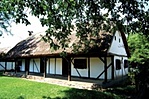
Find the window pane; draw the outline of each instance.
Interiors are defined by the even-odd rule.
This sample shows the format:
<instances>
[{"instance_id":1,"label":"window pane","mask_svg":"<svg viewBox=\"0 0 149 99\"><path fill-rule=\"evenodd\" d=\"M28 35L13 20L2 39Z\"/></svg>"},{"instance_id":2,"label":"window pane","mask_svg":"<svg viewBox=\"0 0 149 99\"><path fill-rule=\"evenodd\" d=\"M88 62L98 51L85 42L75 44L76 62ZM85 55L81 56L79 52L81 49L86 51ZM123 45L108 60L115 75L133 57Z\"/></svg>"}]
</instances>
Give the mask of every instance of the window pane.
<instances>
[{"instance_id":1,"label":"window pane","mask_svg":"<svg viewBox=\"0 0 149 99\"><path fill-rule=\"evenodd\" d=\"M87 60L85 59L74 59L74 68L82 69L86 69L87 67Z\"/></svg>"},{"instance_id":2,"label":"window pane","mask_svg":"<svg viewBox=\"0 0 149 99\"><path fill-rule=\"evenodd\" d=\"M116 70L122 69L121 68L121 64L120 60L116 59Z\"/></svg>"},{"instance_id":3,"label":"window pane","mask_svg":"<svg viewBox=\"0 0 149 99\"><path fill-rule=\"evenodd\" d=\"M127 68L128 66L128 60L124 60L124 68Z\"/></svg>"}]
</instances>

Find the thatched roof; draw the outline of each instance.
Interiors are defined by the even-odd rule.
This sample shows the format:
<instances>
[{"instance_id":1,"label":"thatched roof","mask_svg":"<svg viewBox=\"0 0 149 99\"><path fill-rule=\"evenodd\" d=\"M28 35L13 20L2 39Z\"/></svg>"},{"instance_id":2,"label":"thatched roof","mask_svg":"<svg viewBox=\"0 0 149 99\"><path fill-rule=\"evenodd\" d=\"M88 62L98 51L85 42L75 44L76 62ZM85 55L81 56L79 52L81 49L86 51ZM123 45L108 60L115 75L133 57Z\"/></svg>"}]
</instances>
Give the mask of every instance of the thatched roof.
<instances>
[{"instance_id":1,"label":"thatched roof","mask_svg":"<svg viewBox=\"0 0 149 99\"><path fill-rule=\"evenodd\" d=\"M10 47L3 47L1 48L0 49L0 58L3 58L7 52L12 48Z\"/></svg>"},{"instance_id":2,"label":"thatched roof","mask_svg":"<svg viewBox=\"0 0 149 99\"><path fill-rule=\"evenodd\" d=\"M23 57L44 56L53 56L58 55L63 51L65 50L61 48L55 51L51 50L50 48L50 44L45 42L42 38L40 34L35 34L37 35L33 35L22 41L17 44L7 53L7 56L8 58ZM101 54L102 51L102 54L106 53L111 43L113 34L105 32L101 32L99 38L98 36L98 40L95 36L95 38L90 37L88 40L96 40L96 46L92 46L94 45L91 43L89 44L87 48L88 48L87 51L88 49L87 53L93 53L97 52ZM79 37L78 39L75 34L73 34L68 37L71 39L69 44L69 48L66 48L65 51L66 52L69 54L73 54L74 56L75 52L73 51L74 47L71 45L75 44L77 45L79 41ZM84 50L82 50L86 48L86 46L84 45L79 46L83 48L79 48L81 49L77 51L84 54Z\"/></svg>"}]
</instances>

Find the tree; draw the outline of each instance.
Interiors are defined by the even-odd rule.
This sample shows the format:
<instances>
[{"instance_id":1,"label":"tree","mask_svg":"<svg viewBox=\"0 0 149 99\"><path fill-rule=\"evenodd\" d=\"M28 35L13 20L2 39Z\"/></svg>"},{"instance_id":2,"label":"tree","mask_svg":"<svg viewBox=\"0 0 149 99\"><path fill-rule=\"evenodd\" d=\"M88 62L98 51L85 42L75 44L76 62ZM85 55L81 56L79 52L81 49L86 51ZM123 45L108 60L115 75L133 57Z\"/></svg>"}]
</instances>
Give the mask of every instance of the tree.
<instances>
[{"instance_id":1,"label":"tree","mask_svg":"<svg viewBox=\"0 0 149 99\"><path fill-rule=\"evenodd\" d=\"M135 74L135 82L136 88L139 92L140 90L140 93L145 94L146 91L147 92L149 92L146 90L149 90L147 86L148 86L149 82L149 77L148 79L149 75L149 41L146 36L140 33L141 34L137 33L135 34L130 34L128 38L128 43L130 50L131 54L131 58L130 56L129 61L130 61L132 65L133 64L137 65L135 67L137 68L133 68L132 74ZM133 65L132 67L134 67ZM146 93L147 95L148 93ZM137 94L139 95L141 94Z\"/></svg>"},{"instance_id":2,"label":"tree","mask_svg":"<svg viewBox=\"0 0 149 99\"><path fill-rule=\"evenodd\" d=\"M61 47L63 49L67 48L69 43L70 39L68 39L69 35L71 35L72 31L75 31L78 38L81 38L78 44L73 44L73 46L76 51L79 50L80 46L84 43L86 47L87 46L92 43L92 45L98 45L94 39L88 40L88 37L93 38L99 38L99 31L102 30L113 33L117 30L121 32L132 32L141 33L147 37L148 38L149 37L148 32L149 34L149 8L147 7L149 3L149 0L1 0L0 5L0 26L6 30L9 25L10 22L13 21L16 23L23 23L27 25L31 24L30 23L27 19L28 15L27 14L28 11L30 11L30 14L35 16L39 18L42 25L48 27L46 34L43 38L45 41L50 43L51 47L53 47L55 50ZM137 61L143 62L147 60L143 60L143 56L146 52L145 47L141 47L141 49L137 51L134 54L130 60L135 61L135 57L138 56ZM59 43L60 44L56 44L53 40L54 37ZM137 54L140 50L142 52L137 56Z\"/></svg>"},{"instance_id":3,"label":"tree","mask_svg":"<svg viewBox=\"0 0 149 99\"><path fill-rule=\"evenodd\" d=\"M95 41L88 41L87 37L89 36L91 37L98 38L99 36L98 32L101 30L105 30L113 33L114 31L118 30L124 33L126 29L125 29L124 25L127 21L127 25L129 25L129 30L134 31L138 31L148 35L149 27L148 29L149 11L147 8L145 11L145 6L147 6L149 0L2 0L0 3L0 17L1 23L0 21L0 26L5 29L9 24L10 21L13 21L17 23L23 23L27 25L31 24L30 23L27 19L28 16L26 12L29 10L31 14L39 18L40 18L41 24L48 27L48 30L46 31L46 35L44 38L44 40L50 43L51 47L54 47L54 49L58 49L60 47L65 49L68 45L69 40L68 37L74 30L77 32L76 35L79 38L81 38L78 45L87 44L85 45L92 43L96 45ZM54 37L57 41L58 40L60 45L54 43L53 39L50 37ZM75 48L78 49L81 47L77 47L74 43ZM134 19L138 21L132 22L132 21ZM106 11L103 13L104 9Z\"/></svg>"},{"instance_id":4,"label":"tree","mask_svg":"<svg viewBox=\"0 0 149 99\"><path fill-rule=\"evenodd\" d=\"M130 60L129 58L130 62L133 62L139 64L143 64L149 60L149 42L146 36L142 35L143 34L139 34L135 33L137 34L130 34L128 38L128 45L130 49L131 55Z\"/></svg>"}]
</instances>

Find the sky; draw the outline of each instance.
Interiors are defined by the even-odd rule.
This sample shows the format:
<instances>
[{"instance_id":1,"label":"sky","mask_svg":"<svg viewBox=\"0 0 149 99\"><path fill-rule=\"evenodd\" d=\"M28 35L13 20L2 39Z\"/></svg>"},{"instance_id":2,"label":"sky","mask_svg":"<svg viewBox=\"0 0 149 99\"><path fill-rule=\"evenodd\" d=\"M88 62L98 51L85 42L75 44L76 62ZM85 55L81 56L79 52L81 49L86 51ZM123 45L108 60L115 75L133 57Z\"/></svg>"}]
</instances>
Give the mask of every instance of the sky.
<instances>
[{"instance_id":1,"label":"sky","mask_svg":"<svg viewBox=\"0 0 149 99\"><path fill-rule=\"evenodd\" d=\"M11 29L11 32L13 35L7 33L3 33L2 37L1 35L0 38L0 48L7 47L12 47L22 40L23 40L29 36L28 30L29 31L33 31L33 34L41 32L43 32L47 29L46 27L42 27L40 23L39 19L33 16L29 16L28 18L31 23L31 25L26 26L23 24L18 24L12 23L11 26L13 26L9 29Z\"/></svg>"}]
</instances>

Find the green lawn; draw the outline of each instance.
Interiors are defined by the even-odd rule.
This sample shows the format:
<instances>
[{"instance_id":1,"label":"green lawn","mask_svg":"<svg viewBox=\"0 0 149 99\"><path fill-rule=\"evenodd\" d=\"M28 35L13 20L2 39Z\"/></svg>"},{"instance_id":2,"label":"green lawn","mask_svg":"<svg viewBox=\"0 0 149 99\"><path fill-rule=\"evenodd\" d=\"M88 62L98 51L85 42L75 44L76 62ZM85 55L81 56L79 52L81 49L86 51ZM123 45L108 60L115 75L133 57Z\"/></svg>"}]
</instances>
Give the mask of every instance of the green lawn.
<instances>
[{"instance_id":1,"label":"green lawn","mask_svg":"<svg viewBox=\"0 0 149 99\"><path fill-rule=\"evenodd\" d=\"M107 92L92 91L86 90L77 89L55 85L44 83L37 82L26 80L19 78L12 77L0 76L0 99L123 99L121 98L126 99L124 97L120 95L116 95L115 93Z\"/></svg>"}]
</instances>

